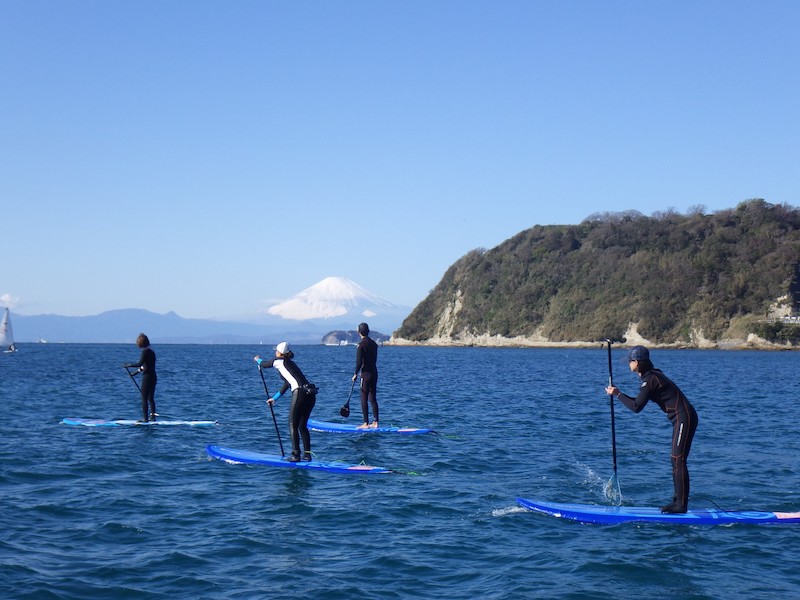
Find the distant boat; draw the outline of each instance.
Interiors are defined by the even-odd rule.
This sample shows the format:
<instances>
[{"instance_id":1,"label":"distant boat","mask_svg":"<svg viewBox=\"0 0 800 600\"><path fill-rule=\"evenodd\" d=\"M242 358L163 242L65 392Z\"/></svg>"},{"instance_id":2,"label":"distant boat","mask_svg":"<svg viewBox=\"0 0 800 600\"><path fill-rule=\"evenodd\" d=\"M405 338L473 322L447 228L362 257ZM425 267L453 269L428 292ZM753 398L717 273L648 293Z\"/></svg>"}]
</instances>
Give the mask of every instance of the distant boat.
<instances>
[{"instance_id":1,"label":"distant boat","mask_svg":"<svg viewBox=\"0 0 800 600\"><path fill-rule=\"evenodd\" d=\"M9 309L6 307L2 321L0 324L0 348L6 353L16 352L16 347L13 336L13 332L10 320Z\"/></svg>"}]
</instances>

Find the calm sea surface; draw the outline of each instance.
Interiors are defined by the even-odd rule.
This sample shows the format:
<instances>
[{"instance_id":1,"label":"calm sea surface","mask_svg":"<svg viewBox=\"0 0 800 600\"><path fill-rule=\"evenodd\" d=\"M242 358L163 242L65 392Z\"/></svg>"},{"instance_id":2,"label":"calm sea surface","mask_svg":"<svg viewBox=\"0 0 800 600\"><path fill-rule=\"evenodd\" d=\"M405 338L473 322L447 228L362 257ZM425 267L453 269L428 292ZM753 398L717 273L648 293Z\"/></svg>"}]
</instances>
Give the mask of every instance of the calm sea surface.
<instances>
[{"instance_id":1,"label":"calm sea surface","mask_svg":"<svg viewBox=\"0 0 800 600\"><path fill-rule=\"evenodd\" d=\"M320 459L387 466L402 474L346 475L226 464L206 457L207 443L279 454L278 443L253 355L273 353L268 346L154 345L158 358L157 407L163 419L217 419L221 424L212 428L72 427L59 424L63 417L139 418L139 394L121 364L139 359L136 345L21 345L18 354L0 356L0 396L4 418L0 464L0 598L324 598L329 599L506 598L787 598L800 596L800 526L586 526L521 510L514 501L517 496L568 502L604 503L603 486L612 473L606 349L381 348L379 394L382 425L430 426L439 434L418 436L312 434L313 449ZM719 506L728 509L800 510L800 352L653 351L654 362L679 384L697 408L701 419L690 460L693 507ZM670 425L655 404L637 415L616 404L616 424L619 478L626 504L659 506L671 499ZM313 417L334 421L349 392L355 347L298 346L295 360L321 390ZM619 350L614 350L614 382L631 393L638 386ZM275 407L284 443L288 446L285 397ZM276 373L266 370L270 393L279 387ZM355 395L349 422L360 422Z\"/></svg>"}]
</instances>

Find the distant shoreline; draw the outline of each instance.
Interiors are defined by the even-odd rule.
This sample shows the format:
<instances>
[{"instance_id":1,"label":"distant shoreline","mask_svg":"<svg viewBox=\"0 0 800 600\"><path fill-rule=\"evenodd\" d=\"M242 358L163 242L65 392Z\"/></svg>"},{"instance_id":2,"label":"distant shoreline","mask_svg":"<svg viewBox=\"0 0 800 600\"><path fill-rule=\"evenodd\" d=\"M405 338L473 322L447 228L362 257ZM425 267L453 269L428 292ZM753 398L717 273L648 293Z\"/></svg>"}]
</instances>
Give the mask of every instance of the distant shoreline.
<instances>
[{"instance_id":1,"label":"distant shoreline","mask_svg":"<svg viewBox=\"0 0 800 600\"><path fill-rule=\"evenodd\" d=\"M590 341L555 342L537 337L525 337L521 336L510 338L499 336L481 335L483 336L467 336L458 339L448 338L432 338L421 342L392 337L383 344L389 346L457 347L526 348L594 348L604 343L602 340ZM789 344L775 344L752 334L745 339L728 339L715 342L707 340L692 344L683 341L670 343L654 343L641 338L626 338L626 342L618 342L613 345L619 347L629 347L641 344L649 348L668 349L750 350L776 351L789 350L800 350L800 347Z\"/></svg>"}]
</instances>

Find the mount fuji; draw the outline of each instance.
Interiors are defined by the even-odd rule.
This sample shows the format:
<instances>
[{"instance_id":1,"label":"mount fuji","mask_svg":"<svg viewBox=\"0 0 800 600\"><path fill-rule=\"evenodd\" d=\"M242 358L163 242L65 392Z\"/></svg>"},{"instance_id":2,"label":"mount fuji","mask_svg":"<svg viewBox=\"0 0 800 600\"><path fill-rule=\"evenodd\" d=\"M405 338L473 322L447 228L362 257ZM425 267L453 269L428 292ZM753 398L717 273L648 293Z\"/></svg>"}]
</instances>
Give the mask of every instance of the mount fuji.
<instances>
[{"instance_id":1,"label":"mount fuji","mask_svg":"<svg viewBox=\"0 0 800 600\"><path fill-rule=\"evenodd\" d=\"M264 311L267 315L289 321L314 322L330 329L336 328L355 329L359 322L365 321L369 323L371 329L389 334L399 327L404 319L410 312L410 308L394 304L371 293L352 280L341 277L328 277L280 303L271 306Z\"/></svg>"},{"instance_id":2,"label":"mount fuji","mask_svg":"<svg viewBox=\"0 0 800 600\"><path fill-rule=\"evenodd\" d=\"M320 344L324 336L334 330L354 331L360 322L367 322L373 332L391 335L411 312L410 308L393 304L370 293L354 282L341 277L328 277L285 301L271 306L246 321L224 321L201 319L185 319L173 312L158 314L142 309L122 309L108 311L95 316L76 317L53 315L14 315L15 341L29 343L44 339L54 342L81 343L130 343L137 331L146 331L153 343L179 343L250 344L276 343L285 340L300 344Z\"/></svg>"}]
</instances>

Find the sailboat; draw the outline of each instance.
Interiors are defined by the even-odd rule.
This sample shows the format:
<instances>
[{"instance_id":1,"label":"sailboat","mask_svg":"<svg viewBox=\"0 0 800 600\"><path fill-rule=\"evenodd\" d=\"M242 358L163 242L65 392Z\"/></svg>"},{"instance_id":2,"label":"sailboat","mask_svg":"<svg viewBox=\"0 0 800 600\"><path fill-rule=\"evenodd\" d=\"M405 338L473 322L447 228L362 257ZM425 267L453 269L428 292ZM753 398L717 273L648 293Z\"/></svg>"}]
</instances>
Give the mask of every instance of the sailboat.
<instances>
[{"instance_id":1,"label":"sailboat","mask_svg":"<svg viewBox=\"0 0 800 600\"><path fill-rule=\"evenodd\" d=\"M4 353L16 352L16 346L14 341L12 328L8 308L6 308L2 321L0 324L0 346Z\"/></svg>"}]
</instances>

